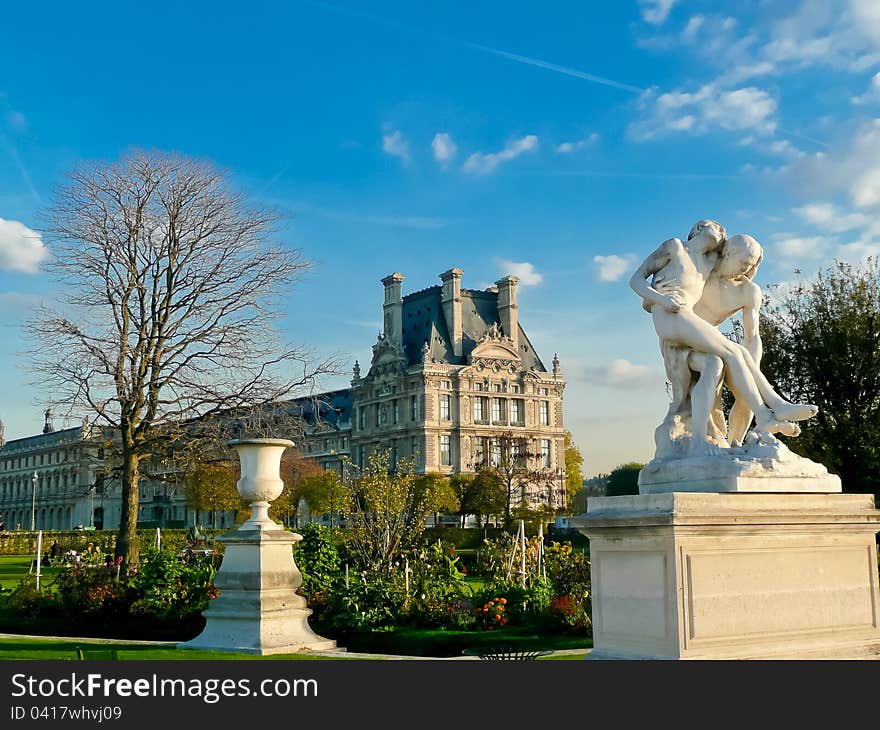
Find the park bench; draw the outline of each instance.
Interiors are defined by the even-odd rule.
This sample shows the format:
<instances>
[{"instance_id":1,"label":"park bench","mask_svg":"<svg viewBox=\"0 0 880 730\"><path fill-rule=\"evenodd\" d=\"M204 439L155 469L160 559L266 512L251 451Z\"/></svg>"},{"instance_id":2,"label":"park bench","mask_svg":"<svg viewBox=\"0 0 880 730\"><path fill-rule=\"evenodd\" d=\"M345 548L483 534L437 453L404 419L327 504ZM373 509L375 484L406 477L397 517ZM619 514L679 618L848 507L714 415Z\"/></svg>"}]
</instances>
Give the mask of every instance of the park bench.
<instances>
[{"instance_id":1,"label":"park bench","mask_svg":"<svg viewBox=\"0 0 880 730\"><path fill-rule=\"evenodd\" d=\"M542 650L507 647L496 647L488 646L463 649L462 653L466 656L475 656L482 660L495 661L524 661L535 660L541 656L546 656L553 653L549 650Z\"/></svg>"},{"instance_id":2,"label":"park bench","mask_svg":"<svg viewBox=\"0 0 880 730\"><path fill-rule=\"evenodd\" d=\"M77 660L118 660L118 655L117 650L113 648L95 647L77 647Z\"/></svg>"}]
</instances>

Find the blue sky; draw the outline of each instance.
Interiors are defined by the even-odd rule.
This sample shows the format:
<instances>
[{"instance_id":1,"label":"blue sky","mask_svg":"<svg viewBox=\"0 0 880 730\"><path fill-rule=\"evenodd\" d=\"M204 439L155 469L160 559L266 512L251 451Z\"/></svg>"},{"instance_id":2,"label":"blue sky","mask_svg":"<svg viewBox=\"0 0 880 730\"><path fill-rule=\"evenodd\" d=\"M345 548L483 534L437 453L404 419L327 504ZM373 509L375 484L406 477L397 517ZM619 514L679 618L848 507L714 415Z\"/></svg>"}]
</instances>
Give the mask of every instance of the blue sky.
<instances>
[{"instance_id":1,"label":"blue sky","mask_svg":"<svg viewBox=\"0 0 880 730\"><path fill-rule=\"evenodd\" d=\"M6 29L0 51L0 383L0 415L10 439L40 431L41 409L53 396L31 388L20 325L32 304L55 296L39 265L51 251L43 214L66 171L81 160L114 159L131 146L172 150L211 159L231 172L239 188L286 214L283 238L316 264L311 275L288 296L284 325L292 338L325 353L340 351L366 364L380 324L381 276L400 270L406 293L438 283L438 274L455 265L465 270L463 286L481 288L510 272L520 275L520 319L546 363L558 352L567 381L565 419L586 459L588 476L625 461L651 458L653 430L667 408L660 358L650 321L626 283L632 270L662 239L685 235L695 219L717 218L733 233L750 233L767 249L757 281L765 287L791 281L797 268L807 277L836 257L856 261L880 249L880 7L875 0L799 0L726 3L671 0L531 3L519 2L273 2L215 2L138 7L117 3L17 3L3 9ZM341 386L348 377L325 380L325 387Z\"/></svg>"}]
</instances>

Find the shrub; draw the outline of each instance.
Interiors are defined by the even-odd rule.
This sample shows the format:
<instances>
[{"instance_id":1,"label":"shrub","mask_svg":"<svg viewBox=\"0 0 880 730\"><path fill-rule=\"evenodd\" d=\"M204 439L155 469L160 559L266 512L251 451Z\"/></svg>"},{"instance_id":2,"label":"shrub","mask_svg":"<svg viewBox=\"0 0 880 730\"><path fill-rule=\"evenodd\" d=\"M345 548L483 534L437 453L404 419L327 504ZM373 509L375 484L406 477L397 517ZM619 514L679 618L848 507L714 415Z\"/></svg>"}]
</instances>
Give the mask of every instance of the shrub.
<instances>
[{"instance_id":1,"label":"shrub","mask_svg":"<svg viewBox=\"0 0 880 730\"><path fill-rule=\"evenodd\" d=\"M207 608L210 599L217 596L218 592L213 584L216 568L214 556L188 551L181 555L168 551L151 549L142 556L140 569L130 577L134 600L131 604L131 612L135 614L150 614L162 619L179 620L200 612Z\"/></svg>"},{"instance_id":2,"label":"shrub","mask_svg":"<svg viewBox=\"0 0 880 730\"><path fill-rule=\"evenodd\" d=\"M336 589L342 582L342 559L339 546L340 539L338 530L320 524L312 523L302 527L300 531L304 539L294 546L294 560L303 577L303 583L298 593L310 599L320 593L325 593Z\"/></svg>"},{"instance_id":3,"label":"shrub","mask_svg":"<svg viewBox=\"0 0 880 730\"><path fill-rule=\"evenodd\" d=\"M464 613L465 607L461 600L471 595L470 586L465 582L466 569L461 565L454 546L444 544L439 540L432 545L412 550L407 555L411 572L410 581L410 596L407 601L407 616L411 622L424 626L459 626L467 624Z\"/></svg>"}]
</instances>

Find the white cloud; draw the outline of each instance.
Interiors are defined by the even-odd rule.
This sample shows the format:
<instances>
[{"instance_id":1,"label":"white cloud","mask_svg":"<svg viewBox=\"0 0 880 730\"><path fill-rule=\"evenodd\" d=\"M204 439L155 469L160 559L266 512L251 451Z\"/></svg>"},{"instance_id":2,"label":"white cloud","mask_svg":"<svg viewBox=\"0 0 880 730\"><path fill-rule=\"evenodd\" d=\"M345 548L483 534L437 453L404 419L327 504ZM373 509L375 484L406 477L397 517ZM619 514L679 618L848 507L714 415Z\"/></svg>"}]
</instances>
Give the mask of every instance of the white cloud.
<instances>
[{"instance_id":1,"label":"white cloud","mask_svg":"<svg viewBox=\"0 0 880 730\"><path fill-rule=\"evenodd\" d=\"M479 175L491 174L501 163L512 160L526 152L536 149L538 145L538 136L529 134L519 139L513 140L507 144L503 150L495 153L487 153L477 152L470 155L464 164L463 169L466 172Z\"/></svg>"},{"instance_id":2,"label":"white cloud","mask_svg":"<svg viewBox=\"0 0 880 730\"><path fill-rule=\"evenodd\" d=\"M410 156L409 145L399 130L396 130L382 136L382 147L383 151L392 156L399 157L407 165L410 160Z\"/></svg>"},{"instance_id":3,"label":"white cloud","mask_svg":"<svg viewBox=\"0 0 880 730\"><path fill-rule=\"evenodd\" d=\"M654 25L660 25L664 23L677 0L637 0L641 11L642 18L647 22Z\"/></svg>"},{"instance_id":4,"label":"white cloud","mask_svg":"<svg viewBox=\"0 0 880 730\"><path fill-rule=\"evenodd\" d=\"M519 283L523 286L536 286L541 284L543 280L543 275L536 271L533 264L528 262L517 262L501 259L497 262L500 272L504 275L511 274L519 278Z\"/></svg>"},{"instance_id":5,"label":"white cloud","mask_svg":"<svg viewBox=\"0 0 880 730\"><path fill-rule=\"evenodd\" d=\"M860 105L879 102L880 100L880 71L872 77L869 87L863 94L851 97L851 102L856 105Z\"/></svg>"},{"instance_id":6,"label":"white cloud","mask_svg":"<svg viewBox=\"0 0 880 730\"><path fill-rule=\"evenodd\" d=\"M833 242L824 236L803 237L785 233L772 235L774 250L782 257L789 259L818 259L827 254Z\"/></svg>"},{"instance_id":7,"label":"white cloud","mask_svg":"<svg viewBox=\"0 0 880 730\"><path fill-rule=\"evenodd\" d=\"M646 366L634 364L627 359L616 359L605 365L586 369L587 380L594 383L614 388L633 389L655 389L663 385L665 378L660 373Z\"/></svg>"},{"instance_id":8,"label":"white cloud","mask_svg":"<svg viewBox=\"0 0 880 730\"><path fill-rule=\"evenodd\" d=\"M594 256L593 261L596 266L597 275L599 280L605 282L611 282L620 280L632 267L635 260L634 255L630 254L623 256L613 254L606 256L598 255Z\"/></svg>"},{"instance_id":9,"label":"white cloud","mask_svg":"<svg viewBox=\"0 0 880 730\"><path fill-rule=\"evenodd\" d=\"M39 273L40 265L48 256L48 251L42 241L41 235L19 222L0 218L0 269L31 274Z\"/></svg>"},{"instance_id":10,"label":"white cloud","mask_svg":"<svg viewBox=\"0 0 880 730\"><path fill-rule=\"evenodd\" d=\"M648 112L645 118L630 125L630 134L638 141L650 140L666 134L678 132L690 132L700 134L719 129L732 132L748 132L767 135L776 131L777 102L765 91L753 86L725 91L714 84L706 84L694 92L677 90L658 94L656 89L650 89L641 96L640 106Z\"/></svg>"},{"instance_id":11,"label":"white cloud","mask_svg":"<svg viewBox=\"0 0 880 730\"><path fill-rule=\"evenodd\" d=\"M559 144L554 150L559 154L570 154L576 151L580 150L589 145L595 144L599 140L599 135L595 132L582 139L571 142L566 141Z\"/></svg>"},{"instance_id":12,"label":"white cloud","mask_svg":"<svg viewBox=\"0 0 880 730\"><path fill-rule=\"evenodd\" d=\"M695 15L689 19L685 27L682 31L682 37L685 41L689 41L693 40L697 32L705 24L705 17L701 15Z\"/></svg>"},{"instance_id":13,"label":"white cloud","mask_svg":"<svg viewBox=\"0 0 880 730\"><path fill-rule=\"evenodd\" d=\"M457 154L457 146L454 142L449 134L444 132L435 134L432 143L432 147L435 160L442 163L447 163Z\"/></svg>"},{"instance_id":14,"label":"white cloud","mask_svg":"<svg viewBox=\"0 0 880 730\"><path fill-rule=\"evenodd\" d=\"M824 231L838 233L865 226L870 222L867 216L861 213L846 213L830 203L811 203L792 210L808 223Z\"/></svg>"}]
</instances>

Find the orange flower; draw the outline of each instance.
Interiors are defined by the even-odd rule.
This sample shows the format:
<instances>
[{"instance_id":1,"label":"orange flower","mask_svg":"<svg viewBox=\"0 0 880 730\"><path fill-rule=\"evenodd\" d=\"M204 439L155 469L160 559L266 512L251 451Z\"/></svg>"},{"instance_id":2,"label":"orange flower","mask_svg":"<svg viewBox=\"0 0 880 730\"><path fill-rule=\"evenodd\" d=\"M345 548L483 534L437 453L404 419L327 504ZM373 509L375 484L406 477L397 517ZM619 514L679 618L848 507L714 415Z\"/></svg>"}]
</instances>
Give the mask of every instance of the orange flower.
<instances>
[{"instance_id":1,"label":"orange flower","mask_svg":"<svg viewBox=\"0 0 880 730\"><path fill-rule=\"evenodd\" d=\"M505 605L507 603L506 598L503 598L503 597L498 601L503 605Z\"/></svg>"}]
</instances>

